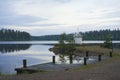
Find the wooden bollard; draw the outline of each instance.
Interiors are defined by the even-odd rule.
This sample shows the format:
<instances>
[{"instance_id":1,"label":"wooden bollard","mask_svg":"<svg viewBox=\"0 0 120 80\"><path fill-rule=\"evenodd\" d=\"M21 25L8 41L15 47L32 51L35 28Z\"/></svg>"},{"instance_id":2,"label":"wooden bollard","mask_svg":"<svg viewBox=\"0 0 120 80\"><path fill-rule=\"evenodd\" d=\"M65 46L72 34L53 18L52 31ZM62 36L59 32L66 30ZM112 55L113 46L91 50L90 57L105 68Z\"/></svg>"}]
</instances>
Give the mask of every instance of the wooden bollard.
<instances>
[{"instance_id":1,"label":"wooden bollard","mask_svg":"<svg viewBox=\"0 0 120 80\"><path fill-rule=\"evenodd\" d=\"M52 61L55 65L55 56L52 57Z\"/></svg>"},{"instance_id":2,"label":"wooden bollard","mask_svg":"<svg viewBox=\"0 0 120 80\"><path fill-rule=\"evenodd\" d=\"M89 54L87 50L86 53L86 57L89 57Z\"/></svg>"},{"instance_id":3,"label":"wooden bollard","mask_svg":"<svg viewBox=\"0 0 120 80\"><path fill-rule=\"evenodd\" d=\"M87 65L87 59L88 58L84 57L84 65Z\"/></svg>"},{"instance_id":4,"label":"wooden bollard","mask_svg":"<svg viewBox=\"0 0 120 80\"><path fill-rule=\"evenodd\" d=\"M112 52L111 53L110 51L109 56L112 57Z\"/></svg>"},{"instance_id":5,"label":"wooden bollard","mask_svg":"<svg viewBox=\"0 0 120 80\"><path fill-rule=\"evenodd\" d=\"M98 55L98 61L101 61L101 55Z\"/></svg>"},{"instance_id":6,"label":"wooden bollard","mask_svg":"<svg viewBox=\"0 0 120 80\"><path fill-rule=\"evenodd\" d=\"M25 58L23 61L23 68L27 68L27 60Z\"/></svg>"},{"instance_id":7,"label":"wooden bollard","mask_svg":"<svg viewBox=\"0 0 120 80\"><path fill-rule=\"evenodd\" d=\"M72 55L68 56L70 57L70 64L74 63L73 62L73 58Z\"/></svg>"}]
</instances>

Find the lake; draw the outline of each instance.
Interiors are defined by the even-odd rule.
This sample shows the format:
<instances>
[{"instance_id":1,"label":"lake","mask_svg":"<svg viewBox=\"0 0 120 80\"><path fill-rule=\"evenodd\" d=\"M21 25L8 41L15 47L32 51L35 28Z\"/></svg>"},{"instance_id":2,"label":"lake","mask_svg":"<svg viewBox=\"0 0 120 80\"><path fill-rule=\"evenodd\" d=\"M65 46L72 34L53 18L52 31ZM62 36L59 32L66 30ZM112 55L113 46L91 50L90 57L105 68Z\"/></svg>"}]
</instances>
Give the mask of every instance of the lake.
<instances>
[{"instance_id":1,"label":"lake","mask_svg":"<svg viewBox=\"0 0 120 80\"><path fill-rule=\"evenodd\" d=\"M57 41L0 41L0 44L57 44L59 42ZM89 42L89 44L98 43L104 43L104 41L83 41L84 44L88 44ZM120 41L111 41L114 43L120 43ZM67 43L68 43L68 42L67 41Z\"/></svg>"},{"instance_id":2,"label":"lake","mask_svg":"<svg viewBox=\"0 0 120 80\"><path fill-rule=\"evenodd\" d=\"M14 69L18 67L22 67L22 61L23 59L27 59L28 66L29 65L31 65L43 63L50 62L52 57L54 54L54 53L48 51L50 50L47 50L53 46L47 45L26 45L28 46L21 44L20 46L18 45L11 45L5 44L7 45L2 46L4 45L0 45L0 72L3 74L13 74L15 73ZM4 49L2 48L1 47L1 46L5 48ZM7 46L6 48L3 46Z\"/></svg>"},{"instance_id":3,"label":"lake","mask_svg":"<svg viewBox=\"0 0 120 80\"><path fill-rule=\"evenodd\" d=\"M55 55L54 53L49 51L48 49L54 46L52 45L42 45L45 44L55 44L59 42L55 41L24 41L26 42L21 41L17 42L19 41L15 42L17 41L12 41L8 42L10 41L5 42L7 41L4 41L0 42L0 73L3 74L15 74L16 72L14 70L15 68L22 67L22 61L23 59L27 59L28 66L31 65L40 64L50 62L52 62L52 56ZM57 57L57 64L69 64L68 57L64 57L64 55L60 55L58 56ZM80 63L83 63L83 57L75 57L75 60L72 62L76 64ZM90 58L89 61L94 61L95 58ZM93 42L94 41L90 42L93 43ZM120 42L119 40L118 42ZM98 43L100 43L99 41Z\"/></svg>"}]
</instances>

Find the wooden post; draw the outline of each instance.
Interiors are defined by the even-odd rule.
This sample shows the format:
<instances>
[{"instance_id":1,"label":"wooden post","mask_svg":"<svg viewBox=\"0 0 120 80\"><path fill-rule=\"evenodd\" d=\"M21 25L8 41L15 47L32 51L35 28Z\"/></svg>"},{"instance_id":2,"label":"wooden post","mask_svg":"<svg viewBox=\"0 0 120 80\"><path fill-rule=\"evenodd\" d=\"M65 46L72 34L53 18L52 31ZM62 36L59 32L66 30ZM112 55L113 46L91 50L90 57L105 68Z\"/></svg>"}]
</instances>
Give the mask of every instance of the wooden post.
<instances>
[{"instance_id":1,"label":"wooden post","mask_svg":"<svg viewBox=\"0 0 120 80\"><path fill-rule=\"evenodd\" d=\"M68 56L70 57L70 64L74 63L73 62L73 58L72 55Z\"/></svg>"},{"instance_id":2,"label":"wooden post","mask_svg":"<svg viewBox=\"0 0 120 80\"><path fill-rule=\"evenodd\" d=\"M55 65L55 57L54 55L52 59L54 61L52 61Z\"/></svg>"},{"instance_id":3,"label":"wooden post","mask_svg":"<svg viewBox=\"0 0 120 80\"><path fill-rule=\"evenodd\" d=\"M88 58L84 57L84 65L87 65L87 59Z\"/></svg>"},{"instance_id":4,"label":"wooden post","mask_svg":"<svg viewBox=\"0 0 120 80\"><path fill-rule=\"evenodd\" d=\"M98 55L98 61L101 61L101 55Z\"/></svg>"},{"instance_id":5,"label":"wooden post","mask_svg":"<svg viewBox=\"0 0 120 80\"><path fill-rule=\"evenodd\" d=\"M89 57L88 51L86 51L86 57Z\"/></svg>"},{"instance_id":6,"label":"wooden post","mask_svg":"<svg viewBox=\"0 0 120 80\"><path fill-rule=\"evenodd\" d=\"M23 68L27 68L27 60L25 58L23 61Z\"/></svg>"},{"instance_id":7,"label":"wooden post","mask_svg":"<svg viewBox=\"0 0 120 80\"><path fill-rule=\"evenodd\" d=\"M112 57L112 52L111 53L110 51L109 56Z\"/></svg>"}]
</instances>

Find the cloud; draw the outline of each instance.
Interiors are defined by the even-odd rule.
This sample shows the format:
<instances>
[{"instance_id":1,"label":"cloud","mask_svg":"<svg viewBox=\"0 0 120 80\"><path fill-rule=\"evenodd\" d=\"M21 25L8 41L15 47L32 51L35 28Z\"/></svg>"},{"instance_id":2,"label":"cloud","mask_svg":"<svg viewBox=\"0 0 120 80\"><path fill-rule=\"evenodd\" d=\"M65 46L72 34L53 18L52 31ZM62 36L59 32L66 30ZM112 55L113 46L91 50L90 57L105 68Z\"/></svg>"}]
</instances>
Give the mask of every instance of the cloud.
<instances>
[{"instance_id":1,"label":"cloud","mask_svg":"<svg viewBox=\"0 0 120 80\"><path fill-rule=\"evenodd\" d=\"M79 0L39 0L35 1L31 0L20 0L15 2L16 4L14 9L16 13L16 14L20 15L24 15L40 17L45 18L48 20L46 21L41 21L44 22L39 24L41 25L45 23L48 24L58 24L73 25L90 24L98 24L102 22L99 22L103 20L100 20L106 18L117 15L118 17L119 13L118 11L117 13L117 8L119 7L113 6L113 4L117 4L118 6L118 0L113 1L109 1L110 3L109 2L108 4L108 0L103 0L99 1L93 0L85 0L87 1ZM38 21L37 21L35 22L40 22ZM116 10L116 14L115 12ZM36 25L38 25L37 23Z\"/></svg>"},{"instance_id":2,"label":"cloud","mask_svg":"<svg viewBox=\"0 0 120 80\"><path fill-rule=\"evenodd\" d=\"M0 17L3 16L5 16L13 14L14 12L12 2L14 1L6 0L1 0L0 3Z\"/></svg>"},{"instance_id":3,"label":"cloud","mask_svg":"<svg viewBox=\"0 0 120 80\"><path fill-rule=\"evenodd\" d=\"M49 24L30 24L24 25L22 26L27 26L31 27L35 26L36 27L37 26L42 27L45 26L43 27L50 26L48 27L54 26L58 26L56 27L61 26L63 25L61 24L54 24L56 23L52 24L53 23Z\"/></svg>"},{"instance_id":4,"label":"cloud","mask_svg":"<svg viewBox=\"0 0 120 80\"><path fill-rule=\"evenodd\" d=\"M13 29L19 28L17 29L28 31L29 28L31 34L39 33L44 34L58 33L63 32L72 32L76 31L77 27L81 27L80 28L81 31L92 30L103 28L103 27L92 26L95 25L115 25L113 24L119 25L120 19L120 4L119 6L120 0L79 0L1 0L0 5L0 25L4 25L7 26L8 28L15 28ZM110 28L114 28L112 27L107 27ZM7 25L11 26L9 27ZM119 28L118 25L117 27Z\"/></svg>"},{"instance_id":5,"label":"cloud","mask_svg":"<svg viewBox=\"0 0 120 80\"><path fill-rule=\"evenodd\" d=\"M17 4L18 4L15 0L9 1L11 0L2 0L0 3L0 25L25 25L39 21L43 21L48 19L39 16L39 17L32 15L23 15L17 14L15 9Z\"/></svg>"},{"instance_id":6,"label":"cloud","mask_svg":"<svg viewBox=\"0 0 120 80\"><path fill-rule=\"evenodd\" d=\"M2 16L0 19L0 25L26 25L37 21L41 21L48 20L43 18L33 16L25 15L11 15L9 16Z\"/></svg>"},{"instance_id":7,"label":"cloud","mask_svg":"<svg viewBox=\"0 0 120 80\"><path fill-rule=\"evenodd\" d=\"M62 3L68 3L72 1L70 0L52 0L54 1Z\"/></svg>"}]
</instances>

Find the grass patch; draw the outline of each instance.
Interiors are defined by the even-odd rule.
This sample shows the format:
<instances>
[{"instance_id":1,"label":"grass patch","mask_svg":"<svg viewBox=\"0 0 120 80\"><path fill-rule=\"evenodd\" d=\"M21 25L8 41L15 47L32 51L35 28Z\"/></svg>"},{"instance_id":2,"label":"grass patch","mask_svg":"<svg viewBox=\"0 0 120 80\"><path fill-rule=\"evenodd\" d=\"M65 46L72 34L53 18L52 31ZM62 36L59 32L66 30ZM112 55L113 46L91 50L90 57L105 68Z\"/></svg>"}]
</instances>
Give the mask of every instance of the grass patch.
<instances>
[{"instance_id":1,"label":"grass patch","mask_svg":"<svg viewBox=\"0 0 120 80\"><path fill-rule=\"evenodd\" d=\"M118 57L116 56L120 57L120 49L114 49L113 52L113 56L115 56Z\"/></svg>"},{"instance_id":2,"label":"grass patch","mask_svg":"<svg viewBox=\"0 0 120 80\"><path fill-rule=\"evenodd\" d=\"M111 49L105 48L98 46L77 46L76 49L82 51L82 52L87 51L91 52L92 53L108 53L112 50Z\"/></svg>"}]
</instances>

